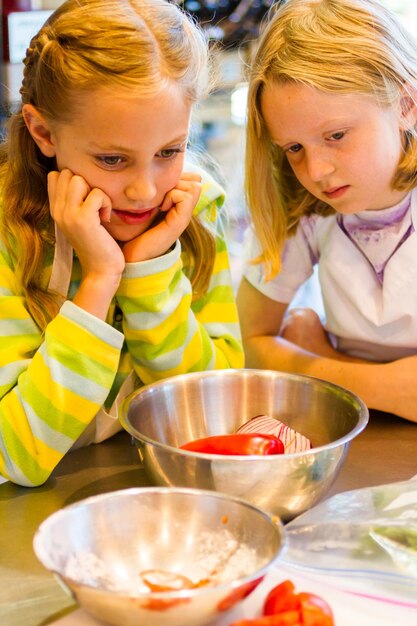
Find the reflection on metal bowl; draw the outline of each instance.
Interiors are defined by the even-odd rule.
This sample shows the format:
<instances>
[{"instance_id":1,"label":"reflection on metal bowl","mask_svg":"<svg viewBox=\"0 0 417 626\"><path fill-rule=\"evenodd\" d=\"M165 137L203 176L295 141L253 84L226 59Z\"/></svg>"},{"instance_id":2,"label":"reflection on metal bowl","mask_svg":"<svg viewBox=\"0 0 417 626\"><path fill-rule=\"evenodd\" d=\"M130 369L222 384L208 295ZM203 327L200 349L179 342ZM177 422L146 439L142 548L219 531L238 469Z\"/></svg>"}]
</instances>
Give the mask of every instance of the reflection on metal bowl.
<instances>
[{"instance_id":1,"label":"reflection on metal bowl","mask_svg":"<svg viewBox=\"0 0 417 626\"><path fill-rule=\"evenodd\" d=\"M121 424L137 440L139 456L150 480L155 485L181 486L214 490L243 498L287 521L310 508L328 492L343 463L350 443L365 427L368 421L368 410L362 401L352 393L336 385L310 377L265 370L233 369L181 375L137 389L122 405ZM313 448L305 452L273 456L224 456L191 452L178 449L182 444L198 438L235 432L245 422L260 413L279 419L311 440Z\"/></svg>"},{"instance_id":2,"label":"reflection on metal bowl","mask_svg":"<svg viewBox=\"0 0 417 626\"><path fill-rule=\"evenodd\" d=\"M34 538L35 553L46 568L55 573L81 606L95 617L115 626L199 626L213 620L233 607L256 588L278 556L283 545L284 530L281 523L245 501L209 491L166 488L133 488L95 496L64 508L50 516L41 524ZM168 591L155 590L143 581L190 581L192 586L170 586Z\"/></svg>"}]
</instances>

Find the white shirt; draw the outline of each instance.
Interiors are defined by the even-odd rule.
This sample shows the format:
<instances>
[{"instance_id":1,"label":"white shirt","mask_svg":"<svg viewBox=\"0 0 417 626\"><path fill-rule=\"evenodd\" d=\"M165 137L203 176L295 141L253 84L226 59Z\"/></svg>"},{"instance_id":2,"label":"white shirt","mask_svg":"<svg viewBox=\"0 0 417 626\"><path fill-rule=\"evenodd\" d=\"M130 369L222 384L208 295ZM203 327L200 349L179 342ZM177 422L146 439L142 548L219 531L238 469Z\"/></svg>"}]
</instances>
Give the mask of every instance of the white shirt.
<instances>
[{"instance_id":1,"label":"white shirt","mask_svg":"<svg viewBox=\"0 0 417 626\"><path fill-rule=\"evenodd\" d=\"M417 353L417 236L415 229L417 222L417 189L411 193L411 203L404 200L397 206L383 211L368 211L365 218L373 232L379 231L380 245L375 245L376 238L371 237L371 246L364 245L365 236L358 246L358 238L352 233L365 214L358 214L354 220L341 220L337 214L325 218L315 215L302 218L295 236L288 239L284 249L281 272L269 282L263 279L264 269L263 265L247 266L244 273L248 281L266 296L278 302L289 303L297 290L312 274L314 265L318 264L318 272L326 318L326 329L334 340L335 347L346 354L377 361L388 361ZM261 249L251 228L245 240L245 256L250 259L258 255ZM389 226L379 228L386 217ZM396 212L401 215L399 219L392 219Z\"/></svg>"}]
</instances>

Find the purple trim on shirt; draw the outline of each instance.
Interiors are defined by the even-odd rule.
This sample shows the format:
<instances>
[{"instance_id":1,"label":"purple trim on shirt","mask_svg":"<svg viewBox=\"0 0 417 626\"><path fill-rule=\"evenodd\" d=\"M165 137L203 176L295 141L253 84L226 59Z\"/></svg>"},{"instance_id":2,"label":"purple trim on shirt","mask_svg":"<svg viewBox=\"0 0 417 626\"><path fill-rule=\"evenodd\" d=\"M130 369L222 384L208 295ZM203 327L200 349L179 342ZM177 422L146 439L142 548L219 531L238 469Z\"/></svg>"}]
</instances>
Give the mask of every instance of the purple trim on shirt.
<instances>
[{"instance_id":1,"label":"purple trim on shirt","mask_svg":"<svg viewBox=\"0 0 417 626\"><path fill-rule=\"evenodd\" d=\"M414 231L411 216L411 191L401 202L392 207L376 211L372 210L350 215L337 215L337 222L340 228L370 263L374 270L379 282L383 283L384 270L388 262L399 248Z\"/></svg>"}]
</instances>

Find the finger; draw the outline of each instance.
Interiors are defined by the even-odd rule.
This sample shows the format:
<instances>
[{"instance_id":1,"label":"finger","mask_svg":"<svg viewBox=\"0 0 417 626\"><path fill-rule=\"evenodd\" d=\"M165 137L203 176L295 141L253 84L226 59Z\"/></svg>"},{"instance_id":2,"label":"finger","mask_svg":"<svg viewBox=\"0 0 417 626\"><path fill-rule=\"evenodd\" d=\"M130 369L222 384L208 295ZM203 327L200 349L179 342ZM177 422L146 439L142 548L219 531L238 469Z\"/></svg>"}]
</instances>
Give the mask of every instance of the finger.
<instances>
[{"instance_id":1,"label":"finger","mask_svg":"<svg viewBox=\"0 0 417 626\"><path fill-rule=\"evenodd\" d=\"M172 191L169 191L165 196L162 203L160 207L161 212L166 212L173 208L174 207L174 203L172 197Z\"/></svg>"},{"instance_id":2,"label":"finger","mask_svg":"<svg viewBox=\"0 0 417 626\"><path fill-rule=\"evenodd\" d=\"M65 169L60 172L51 173L51 177L54 196L53 201L50 205L50 211L53 218L55 220L59 219L65 210L68 186L73 176L72 171Z\"/></svg>"},{"instance_id":3,"label":"finger","mask_svg":"<svg viewBox=\"0 0 417 626\"><path fill-rule=\"evenodd\" d=\"M108 196L101 190L95 187L90 194L89 198L93 195L94 200L97 195L97 201L100 202L99 215L101 223L109 223L111 220L112 206L112 202L109 196Z\"/></svg>"},{"instance_id":4,"label":"finger","mask_svg":"<svg viewBox=\"0 0 417 626\"><path fill-rule=\"evenodd\" d=\"M180 190L172 190L165 198L161 207L161 211L167 213L172 210L176 210L178 213L182 213L188 209L192 213L197 203L197 199L194 198L188 194Z\"/></svg>"},{"instance_id":5,"label":"finger","mask_svg":"<svg viewBox=\"0 0 417 626\"><path fill-rule=\"evenodd\" d=\"M66 169L59 172L56 178L56 192L55 199L56 203L64 204L66 199L68 185L70 184L71 180L74 175L70 170Z\"/></svg>"},{"instance_id":6,"label":"finger","mask_svg":"<svg viewBox=\"0 0 417 626\"><path fill-rule=\"evenodd\" d=\"M179 202L187 200L187 198L192 202L194 207L197 203L201 194L202 187L201 183L194 181L193 182L180 180L175 187L167 193L161 206L161 211L166 211Z\"/></svg>"},{"instance_id":7,"label":"finger","mask_svg":"<svg viewBox=\"0 0 417 626\"><path fill-rule=\"evenodd\" d=\"M199 174L192 172L182 172L180 179L181 180L186 180L191 181L202 182L202 178Z\"/></svg>"},{"instance_id":8,"label":"finger","mask_svg":"<svg viewBox=\"0 0 417 626\"><path fill-rule=\"evenodd\" d=\"M201 193L202 188L202 184L200 182L196 181L190 181L182 179L180 179L177 183L175 187L172 189L180 189L183 191L187 191L191 193Z\"/></svg>"},{"instance_id":9,"label":"finger","mask_svg":"<svg viewBox=\"0 0 417 626\"><path fill-rule=\"evenodd\" d=\"M179 209L182 207L188 207L193 210L197 202L199 194L197 193L192 193L190 190L184 191L180 189L173 189L170 193L170 199L173 204Z\"/></svg>"},{"instance_id":10,"label":"finger","mask_svg":"<svg viewBox=\"0 0 417 626\"><path fill-rule=\"evenodd\" d=\"M196 202L190 195L179 190L172 190L169 194L167 201L172 204L172 209L165 209L165 219L172 226L175 220L179 227L185 223L188 223L191 218L196 204Z\"/></svg>"},{"instance_id":11,"label":"finger","mask_svg":"<svg viewBox=\"0 0 417 626\"><path fill-rule=\"evenodd\" d=\"M85 201L91 190L84 178L78 175L72 175L66 186L62 188L63 194L65 193L65 199L63 198L65 209L65 214L73 218L83 206ZM63 182L65 179L63 176Z\"/></svg>"},{"instance_id":12,"label":"finger","mask_svg":"<svg viewBox=\"0 0 417 626\"><path fill-rule=\"evenodd\" d=\"M47 176L47 188L50 207L55 204L56 196L56 188L59 176L59 171L50 171Z\"/></svg>"}]
</instances>

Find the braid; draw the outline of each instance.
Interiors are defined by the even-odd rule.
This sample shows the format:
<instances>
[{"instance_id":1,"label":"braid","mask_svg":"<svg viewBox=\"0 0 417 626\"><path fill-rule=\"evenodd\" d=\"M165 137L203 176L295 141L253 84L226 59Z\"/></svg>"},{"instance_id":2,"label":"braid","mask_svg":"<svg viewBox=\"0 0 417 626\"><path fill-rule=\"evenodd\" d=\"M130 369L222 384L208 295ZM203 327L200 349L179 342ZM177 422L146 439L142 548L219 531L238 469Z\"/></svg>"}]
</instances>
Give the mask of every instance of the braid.
<instances>
[{"instance_id":1,"label":"braid","mask_svg":"<svg viewBox=\"0 0 417 626\"><path fill-rule=\"evenodd\" d=\"M55 159L46 158L38 148L29 133L22 115L22 104L38 104L36 85L39 80L39 68L44 50L51 45L47 28L33 38L25 56L22 85L20 89L21 105L8 122L7 139L2 147L3 165L1 169L2 189L2 220L0 225L2 238L15 264L15 273L30 314L42 329L56 315L60 303L57 296L48 292L42 270L45 262L45 256L54 244L54 238L47 192L47 175L55 166Z\"/></svg>"},{"instance_id":2,"label":"braid","mask_svg":"<svg viewBox=\"0 0 417 626\"><path fill-rule=\"evenodd\" d=\"M49 38L45 28L45 31L41 31L33 37L29 46L26 51L26 55L23 61L24 67L23 74L23 78L20 90L22 104L30 103L35 105L37 104L34 100L34 91L35 91L37 68L42 56L44 49L50 45Z\"/></svg>"}]
</instances>

